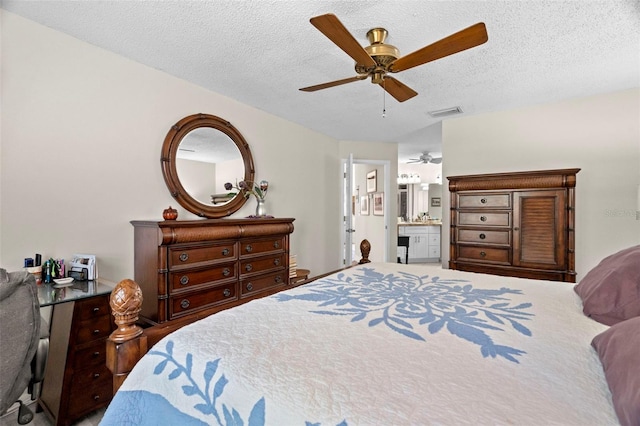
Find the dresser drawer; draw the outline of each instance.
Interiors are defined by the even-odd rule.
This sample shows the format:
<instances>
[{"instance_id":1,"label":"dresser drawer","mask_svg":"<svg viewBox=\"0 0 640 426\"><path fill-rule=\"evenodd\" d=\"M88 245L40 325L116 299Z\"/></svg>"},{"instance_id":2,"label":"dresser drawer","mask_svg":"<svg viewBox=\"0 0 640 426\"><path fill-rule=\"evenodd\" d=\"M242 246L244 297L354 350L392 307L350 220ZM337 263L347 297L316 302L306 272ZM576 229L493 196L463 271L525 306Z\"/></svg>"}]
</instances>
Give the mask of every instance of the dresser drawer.
<instances>
[{"instance_id":1,"label":"dresser drawer","mask_svg":"<svg viewBox=\"0 0 640 426\"><path fill-rule=\"evenodd\" d=\"M463 225L472 226L494 226L511 227L511 212L492 212L488 213L480 212L459 212L458 217L458 225L463 226Z\"/></svg>"},{"instance_id":2,"label":"dresser drawer","mask_svg":"<svg viewBox=\"0 0 640 426\"><path fill-rule=\"evenodd\" d=\"M195 286L209 283L213 284L219 281L234 280L237 278L236 265L237 264L233 263L199 270L184 270L169 273L169 289L170 293L186 289Z\"/></svg>"},{"instance_id":3,"label":"dresser drawer","mask_svg":"<svg viewBox=\"0 0 640 426\"><path fill-rule=\"evenodd\" d=\"M240 257L244 257L277 251L282 251L285 246L285 238L281 236L267 239L241 241L240 246Z\"/></svg>"},{"instance_id":4,"label":"dresser drawer","mask_svg":"<svg viewBox=\"0 0 640 426\"><path fill-rule=\"evenodd\" d=\"M493 248L485 247L463 246L458 246L458 260L460 261L465 260L478 261L490 263L506 264L510 264L510 248Z\"/></svg>"},{"instance_id":5,"label":"dresser drawer","mask_svg":"<svg viewBox=\"0 0 640 426\"><path fill-rule=\"evenodd\" d=\"M237 258L236 253L236 246L234 242L228 242L219 244L203 246L196 246L190 245L169 247L168 254L169 270L173 269L205 262L211 262L229 259L233 260Z\"/></svg>"},{"instance_id":6,"label":"dresser drawer","mask_svg":"<svg viewBox=\"0 0 640 426\"><path fill-rule=\"evenodd\" d=\"M460 194L458 197L458 208L509 208L511 205L511 195L506 193L504 194L480 194L468 195Z\"/></svg>"},{"instance_id":7,"label":"dresser drawer","mask_svg":"<svg viewBox=\"0 0 640 426\"><path fill-rule=\"evenodd\" d=\"M241 281L241 297L245 297L257 293L269 290L281 286L286 285L287 283L286 279L288 275L288 271L282 271L282 272L265 276L256 277L255 279L246 279Z\"/></svg>"},{"instance_id":8,"label":"dresser drawer","mask_svg":"<svg viewBox=\"0 0 640 426\"><path fill-rule=\"evenodd\" d=\"M79 320L85 320L95 318L106 315L110 315L109 298L107 294L106 296L94 297L76 301L76 315Z\"/></svg>"},{"instance_id":9,"label":"dresser drawer","mask_svg":"<svg viewBox=\"0 0 640 426\"><path fill-rule=\"evenodd\" d=\"M207 288L202 290L181 294L172 295L169 299L169 313L170 319L188 314L200 310L221 304L237 300L238 297L236 288L237 282L230 282L230 283Z\"/></svg>"},{"instance_id":10,"label":"dresser drawer","mask_svg":"<svg viewBox=\"0 0 640 426\"><path fill-rule=\"evenodd\" d=\"M510 230L480 230L458 229L458 242L491 244L510 245Z\"/></svg>"},{"instance_id":11,"label":"dresser drawer","mask_svg":"<svg viewBox=\"0 0 640 426\"><path fill-rule=\"evenodd\" d=\"M81 321L78 326L76 333L76 345L80 345L94 340L108 337L112 330L111 325L112 317L109 315L104 315L94 319L92 319Z\"/></svg>"},{"instance_id":12,"label":"dresser drawer","mask_svg":"<svg viewBox=\"0 0 640 426\"><path fill-rule=\"evenodd\" d=\"M285 254L279 254L265 257L255 258L240 261L240 274L241 276L249 274L258 273L273 270L282 269L286 265L285 260Z\"/></svg>"}]
</instances>

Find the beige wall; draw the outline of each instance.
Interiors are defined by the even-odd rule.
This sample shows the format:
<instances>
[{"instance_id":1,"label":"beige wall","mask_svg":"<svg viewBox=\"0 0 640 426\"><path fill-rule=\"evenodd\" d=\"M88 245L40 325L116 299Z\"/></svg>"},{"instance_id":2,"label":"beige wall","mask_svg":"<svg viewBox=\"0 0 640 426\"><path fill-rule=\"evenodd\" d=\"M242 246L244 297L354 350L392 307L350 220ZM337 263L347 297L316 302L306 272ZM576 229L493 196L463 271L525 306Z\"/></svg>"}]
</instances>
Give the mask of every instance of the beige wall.
<instances>
[{"instance_id":1,"label":"beige wall","mask_svg":"<svg viewBox=\"0 0 640 426\"><path fill-rule=\"evenodd\" d=\"M579 279L604 257L618 250L640 243L640 220L635 220L638 194L640 154L640 89L635 89L513 110L453 119L445 122L443 128L443 177L469 174L566 168L582 168L577 176L576 199L576 268ZM448 261L449 235L443 231L443 263ZM443 178L443 212L449 207L447 180ZM444 229L448 229L449 218L444 214Z\"/></svg>"},{"instance_id":2,"label":"beige wall","mask_svg":"<svg viewBox=\"0 0 640 426\"><path fill-rule=\"evenodd\" d=\"M0 202L0 265L10 270L22 267L22 259L37 252L46 257L68 258L75 252L93 253L98 256L101 276L114 281L133 276L133 229L128 221L142 219L161 220L162 210L171 205L179 210L179 220L196 218L179 207L165 186L160 167L160 149L170 126L186 115L203 112L219 116L231 122L245 137L253 152L257 180L266 179L271 183L266 206L275 217L296 217L291 245L299 265L317 274L340 267L340 150L338 141L70 37L2 10L2 86ZM255 200L251 199L234 217L244 217L255 212Z\"/></svg>"}]
</instances>

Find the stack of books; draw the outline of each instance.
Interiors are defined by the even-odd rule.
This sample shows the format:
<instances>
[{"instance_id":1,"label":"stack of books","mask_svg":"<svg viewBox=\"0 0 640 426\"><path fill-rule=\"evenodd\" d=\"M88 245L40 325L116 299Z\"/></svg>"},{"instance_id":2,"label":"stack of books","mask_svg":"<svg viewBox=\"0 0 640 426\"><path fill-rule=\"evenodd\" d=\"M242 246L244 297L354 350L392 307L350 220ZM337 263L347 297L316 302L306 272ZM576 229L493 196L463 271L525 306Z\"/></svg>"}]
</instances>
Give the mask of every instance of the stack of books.
<instances>
[{"instance_id":1,"label":"stack of books","mask_svg":"<svg viewBox=\"0 0 640 426\"><path fill-rule=\"evenodd\" d=\"M289 278L295 278L297 274L297 262L296 255L294 254L290 254L290 260L289 258L290 264Z\"/></svg>"}]
</instances>

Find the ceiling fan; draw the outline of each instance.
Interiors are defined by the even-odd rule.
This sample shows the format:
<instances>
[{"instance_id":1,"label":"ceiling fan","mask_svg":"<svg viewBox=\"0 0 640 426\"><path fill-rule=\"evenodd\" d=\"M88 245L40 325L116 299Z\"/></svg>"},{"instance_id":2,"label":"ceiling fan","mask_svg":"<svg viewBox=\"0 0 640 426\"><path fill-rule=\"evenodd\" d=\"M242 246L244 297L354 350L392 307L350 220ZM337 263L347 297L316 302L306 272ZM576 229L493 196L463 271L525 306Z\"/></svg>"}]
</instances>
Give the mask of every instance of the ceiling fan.
<instances>
[{"instance_id":1,"label":"ceiling fan","mask_svg":"<svg viewBox=\"0 0 640 426\"><path fill-rule=\"evenodd\" d=\"M367 37L371 45L363 48L334 14L326 14L309 19L312 24L356 62L355 66L356 76L348 78L298 89L307 92L311 92L366 79L371 76L371 83L379 85L399 102L403 102L417 95L415 91L389 74L403 71L480 45L487 41L488 37L484 23L478 23L404 56L400 57L399 50L394 46L384 43L388 33L384 28L373 28L367 32Z\"/></svg>"},{"instance_id":2,"label":"ceiling fan","mask_svg":"<svg viewBox=\"0 0 640 426\"><path fill-rule=\"evenodd\" d=\"M406 163L417 163L430 164L428 163L435 164L440 164L442 161L442 157L435 157L430 154L425 152L426 153L421 154L419 158L412 158Z\"/></svg>"}]
</instances>

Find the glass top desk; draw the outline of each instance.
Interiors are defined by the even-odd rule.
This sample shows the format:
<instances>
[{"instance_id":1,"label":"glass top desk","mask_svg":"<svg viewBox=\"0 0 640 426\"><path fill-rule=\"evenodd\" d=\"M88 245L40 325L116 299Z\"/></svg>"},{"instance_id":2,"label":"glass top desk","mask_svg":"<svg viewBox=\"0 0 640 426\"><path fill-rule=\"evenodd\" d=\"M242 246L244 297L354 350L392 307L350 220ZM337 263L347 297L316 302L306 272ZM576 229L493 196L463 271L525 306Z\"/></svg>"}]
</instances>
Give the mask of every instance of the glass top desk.
<instances>
[{"instance_id":1,"label":"glass top desk","mask_svg":"<svg viewBox=\"0 0 640 426\"><path fill-rule=\"evenodd\" d=\"M53 283L49 284L44 283L38 286L38 297L41 308L42 307L68 302L74 301L99 295L108 294L113 290L114 286L104 282L92 280L90 281L74 281L69 285L63 287Z\"/></svg>"}]
</instances>

